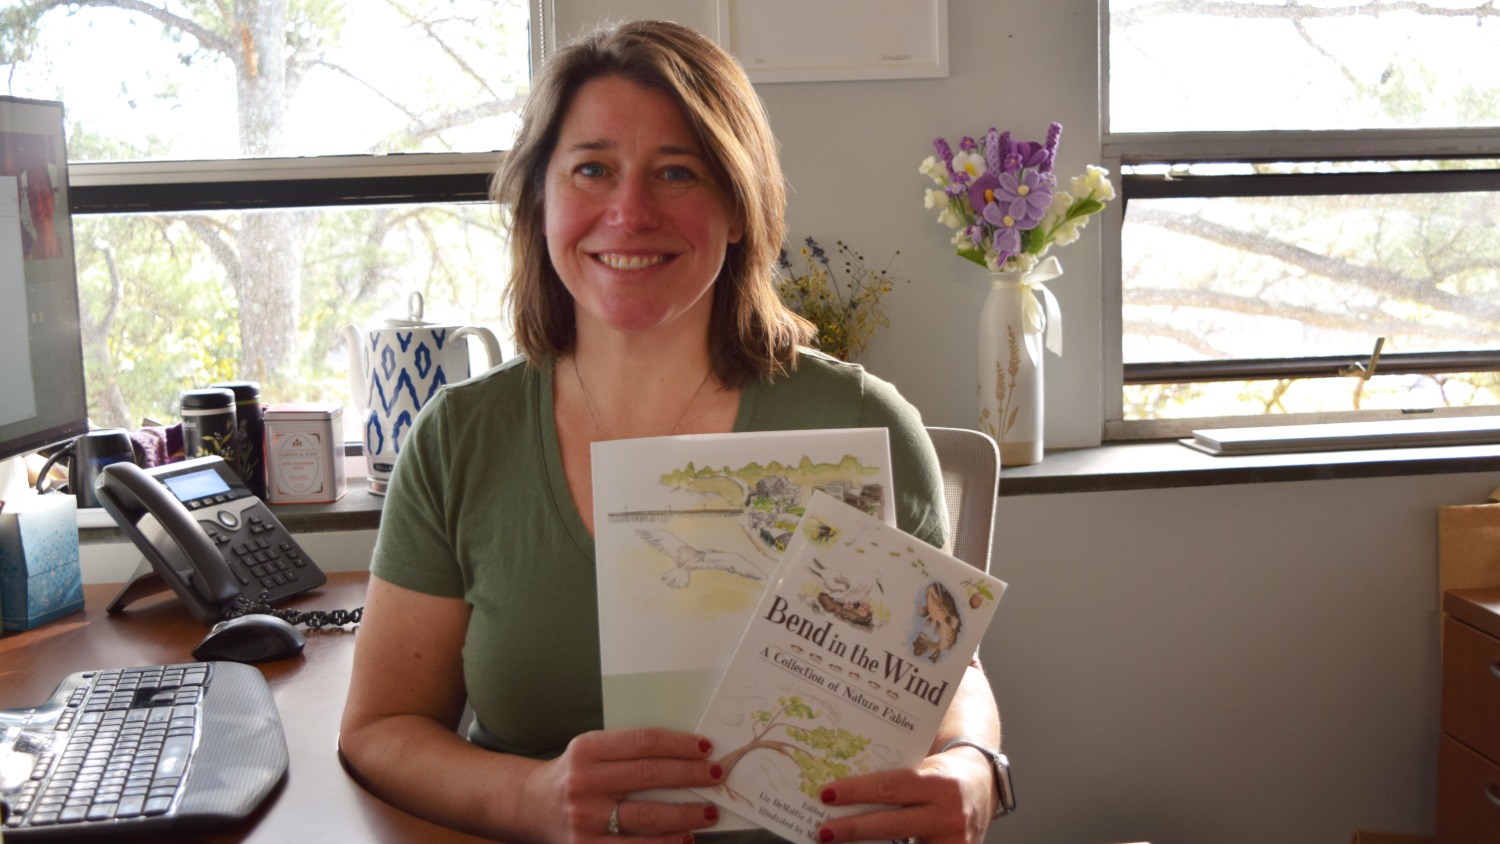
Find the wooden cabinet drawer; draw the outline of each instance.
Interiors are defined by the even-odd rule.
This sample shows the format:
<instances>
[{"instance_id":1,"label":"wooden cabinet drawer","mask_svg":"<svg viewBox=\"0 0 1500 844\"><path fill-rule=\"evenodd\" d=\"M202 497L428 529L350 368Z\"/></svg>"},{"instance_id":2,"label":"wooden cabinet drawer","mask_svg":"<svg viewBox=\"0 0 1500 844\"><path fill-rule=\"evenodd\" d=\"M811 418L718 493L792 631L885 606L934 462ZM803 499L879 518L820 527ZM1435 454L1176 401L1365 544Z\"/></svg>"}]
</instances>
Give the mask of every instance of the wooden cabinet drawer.
<instances>
[{"instance_id":1,"label":"wooden cabinet drawer","mask_svg":"<svg viewBox=\"0 0 1500 844\"><path fill-rule=\"evenodd\" d=\"M1500 641L1450 617L1445 622L1442 667L1443 676L1441 726L1443 732L1470 746L1494 762L1500 762Z\"/></svg>"},{"instance_id":2,"label":"wooden cabinet drawer","mask_svg":"<svg viewBox=\"0 0 1500 844\"><path fill-rule=\"evenodd\" d=\"M1445 844L1493 844L1500 840L1500 768L1444 734L1440 740L1436 839Z\"/></svg>"}]
</instances>

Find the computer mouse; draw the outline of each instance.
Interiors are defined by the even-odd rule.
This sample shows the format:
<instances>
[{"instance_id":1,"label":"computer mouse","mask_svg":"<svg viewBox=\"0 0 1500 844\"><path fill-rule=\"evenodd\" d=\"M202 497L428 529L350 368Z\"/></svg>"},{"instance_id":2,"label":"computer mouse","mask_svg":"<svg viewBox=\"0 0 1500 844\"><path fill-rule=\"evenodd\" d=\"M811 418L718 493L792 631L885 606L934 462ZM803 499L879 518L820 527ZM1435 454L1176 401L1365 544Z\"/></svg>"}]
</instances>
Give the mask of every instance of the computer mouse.
<instances>
[{"instance_id":1,"label":"computer mouse","mask_svg":"<svg viewBox=\"0 0 1500 844\"><path fill-rule=\"evenodd\" d=\"M305 637L295 626L281 618L266 614L249 614L217 623L191 653L199 661L221 660L248 663L286 658L300 653L305 645Z\"/></svg>"}]
</instances>

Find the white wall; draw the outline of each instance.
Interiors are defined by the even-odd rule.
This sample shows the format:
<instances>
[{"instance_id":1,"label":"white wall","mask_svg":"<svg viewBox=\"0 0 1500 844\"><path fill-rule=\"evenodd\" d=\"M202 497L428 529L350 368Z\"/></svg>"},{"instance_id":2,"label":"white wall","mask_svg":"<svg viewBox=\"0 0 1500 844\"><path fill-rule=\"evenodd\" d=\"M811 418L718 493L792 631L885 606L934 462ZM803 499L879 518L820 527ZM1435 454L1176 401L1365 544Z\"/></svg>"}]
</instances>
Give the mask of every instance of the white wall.
<instances>
[{"instance_id":1,"label":"white wall","mask_svg":"<svg viewBox=\"0 0 1500 844\"><path fill-rule=\"evenodd\" d=\"M990 0L949 0L950 75L944 79L768 84L758 86L783 149L783 162L790 184L789 224L794 246L810 234L831 249L833 240L844 240L878 267L898 248L894 274L912 279L888 296L891 327L878 334L863 361L921 408L929 425L975 425L978 311L989 288L983 269L952 254L951 233L922 202L931 180L916 171L938 135L954 143L963 135L979 136L993 126L1023 139L1042 140L1052 120L1064 126L1057 173L1064 182L1099 160L1097 13L1094 0L1052 0L1046 3L1001 3ZM1067 274L1050 285L1062 304L1065 344L1063 358L1047 356L1047 446L1097 445L1101 423L1100 346L1100 227L1096 219L1079 242L1055 251Z\"/></svg>"},{"instance_id":2,"label":"white wall","mask_svg":"<svg viewBox=\"0 0 1500 844\"><path fill-rule=\"evenodd\" d=\"M1438 697L1435 507L1483 500L1500 474L1480 474L1001 498L994 570L1012 585L983 651L1002 709L1022 809L993 828L991 841L1080 844L1149 840L1156 844L1345 844L1356 827L1430 833L1433 809ZM1098 159L1096 8L1091 0L1020 3L950 0L950 77L937 80L762 85L793 189L790 214L793 235L849 242L874 262L900 248L896 271L913 282L890 295L892 327L878 336L865 362L920 406L929 424L971 426L977 310L987 289L983 272L949 252L948 233L921 204L927 181L915 171L935 136L976 135L994 125L1039 140L1052 119L1065 124L1059 173L1066 177ZM1097 224L1081 241L1058 252L1068 274L1054 284L1067 325L1065 357L1047 360L1048 446L1094 444L1100 427L1100 276ZM368 558L371 536L364 534L306 536L309 552L326 568L357 568ZM119 580L135 565L129 551L88 546L83 561L89 579Z\"/></svg>"},{"instance_id":3,"label":"white wall","mask_svg":"<svg viewBox=\"0 0 1500 844\"><path fill-rule=\"evenodd\" d=\"M1022 810L999 825L991 840L1070 844L1146 840L1159 844L1299 844L1346 844L1355 828L1432 834L1439 696L1436 507L1481 501L1500 481L1500 472L1459 475L1000 498L993 571L1011 585L982 651L999 701Z\"/></svg>"}]
</instances>

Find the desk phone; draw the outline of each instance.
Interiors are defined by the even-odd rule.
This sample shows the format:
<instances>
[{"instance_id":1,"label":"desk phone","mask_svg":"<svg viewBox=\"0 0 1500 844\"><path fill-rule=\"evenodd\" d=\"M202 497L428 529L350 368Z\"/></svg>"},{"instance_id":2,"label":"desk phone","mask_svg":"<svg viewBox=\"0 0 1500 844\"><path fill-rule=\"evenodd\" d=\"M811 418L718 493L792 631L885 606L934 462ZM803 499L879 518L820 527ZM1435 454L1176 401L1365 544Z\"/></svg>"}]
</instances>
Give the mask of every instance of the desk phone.
<instances>
[{"instance_id":1,"label":"desk phone","mask_svg":"<svg viewBox=\"0 0 1500 844\"><path fill-rule=\"evenodd\" d=\"M221 457L207 456L144 470L127 462L104 467L95 485L99 502L145 555L144 563L107 609L113 615L138 598L170 586L197 620L211 625L221 619L223 607L238 598L272 604L326 584L326 577L261 499L255 496Z\"/></svg>"}]
</instances>

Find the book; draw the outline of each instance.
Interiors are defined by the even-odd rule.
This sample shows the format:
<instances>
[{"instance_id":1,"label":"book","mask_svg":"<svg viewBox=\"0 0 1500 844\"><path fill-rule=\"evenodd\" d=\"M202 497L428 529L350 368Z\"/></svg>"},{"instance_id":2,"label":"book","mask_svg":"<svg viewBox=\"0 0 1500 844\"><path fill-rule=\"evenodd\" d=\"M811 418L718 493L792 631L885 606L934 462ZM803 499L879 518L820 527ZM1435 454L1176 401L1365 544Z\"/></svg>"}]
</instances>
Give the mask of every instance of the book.
<instances>
[{"instance_id":1,"label":"book","mask_svg":"<svg viewBox=\"0 0 1500 844\"><path fill-rule=\"evenodd\" d=\"M1500 416L1479 416L1250 427L1193 430L1192 437L1179 440L1181 444L1211 455L1249 455L1320 451L1400 448L1407 447L1482 445L1500 442Z\"/></svg>"},{"instance_id":2,"label":"book","mask_svg":"<svg viewBox=\"0 0 1500 844\"><path fill-rule=\"evenodd\" d=\"M596 443L592 448L596 575L605 728L654 726L690 731L696 724L811 496L818 490L893 525L896 520L887 429L870 428L671 436ZM640 795L650 799L698 800L690 793L658 791ZM752 825L723 818L715 829L750 829Z\"/></svg>"},{"instance_id":3,"label":"book","mask_svg":"<svg viewBox=\"0 0 1500 844\"><path fill-rule=\"evenodd\" d=\"M818 797L827 783L852 775L902 767L913 768L925 757L1007 585L954 557L822 493L814 494L696 728L713 742L726 776L721 785L693 791L785 838L816 843L816 827L829 818L867 810L868 806L824 806Z\"/></svg>"}]
</instances>

